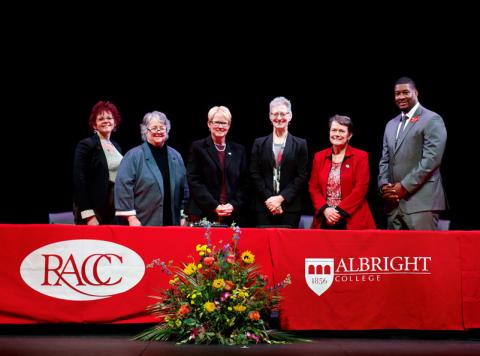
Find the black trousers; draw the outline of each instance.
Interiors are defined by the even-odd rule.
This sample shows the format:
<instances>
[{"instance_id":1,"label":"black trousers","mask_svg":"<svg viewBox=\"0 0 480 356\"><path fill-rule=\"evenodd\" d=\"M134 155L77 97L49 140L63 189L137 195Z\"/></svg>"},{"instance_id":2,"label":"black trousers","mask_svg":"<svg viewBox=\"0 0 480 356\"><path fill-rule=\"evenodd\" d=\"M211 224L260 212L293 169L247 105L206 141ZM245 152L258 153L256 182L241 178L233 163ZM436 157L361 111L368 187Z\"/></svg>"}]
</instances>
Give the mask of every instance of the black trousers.
<instances>
[{"instance_id":1,"label":"black trousers","mask_svg":"<svg viewBox=\"0 0 480 356\"><path fill-rule=\"evenodd\" d=\"M256 226L261 227L275 226L282 227L298 228L301 216L301 212L285 212L281 214L276 215L272 215L267 209L265 212L256 212Z\"/></svg>"}]
</instances>

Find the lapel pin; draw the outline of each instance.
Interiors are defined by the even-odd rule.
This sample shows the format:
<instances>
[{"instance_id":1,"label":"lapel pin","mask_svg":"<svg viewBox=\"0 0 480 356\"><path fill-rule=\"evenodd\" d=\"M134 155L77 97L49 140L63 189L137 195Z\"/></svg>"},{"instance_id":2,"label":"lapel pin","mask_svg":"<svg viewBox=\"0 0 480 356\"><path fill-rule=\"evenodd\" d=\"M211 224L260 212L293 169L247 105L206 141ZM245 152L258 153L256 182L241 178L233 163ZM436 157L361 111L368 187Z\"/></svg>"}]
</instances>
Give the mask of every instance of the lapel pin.
<instances>
[{"instance_id":1,"label":"lapel pin","mask_svg":"<svg viewBox=\"0 0 480 356\"><path fill-rule=\"evenodd\" d=\"M346 168L350 168L350 165L348 164L346 164Z\"/></svg>"}]
</instances>

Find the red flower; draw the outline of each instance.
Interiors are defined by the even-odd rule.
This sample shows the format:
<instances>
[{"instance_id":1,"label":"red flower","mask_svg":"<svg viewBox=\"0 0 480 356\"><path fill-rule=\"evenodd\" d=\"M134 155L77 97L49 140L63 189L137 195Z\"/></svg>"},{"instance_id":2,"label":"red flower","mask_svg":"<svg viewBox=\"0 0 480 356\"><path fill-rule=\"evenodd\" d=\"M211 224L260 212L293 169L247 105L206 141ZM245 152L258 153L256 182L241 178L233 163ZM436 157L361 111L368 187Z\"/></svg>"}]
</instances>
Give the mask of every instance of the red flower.
<instances>
[{"instance_id":1,"label":"red flower","mask_svg":"<svg viewBox=\"0 0 480 356\"><path fill-rule=\"evenodd\" d=\"M420 115L419 115L412 117L410 120L411 123L415 123L416 122L420 119Z\"/></svg>"}]
</instances>

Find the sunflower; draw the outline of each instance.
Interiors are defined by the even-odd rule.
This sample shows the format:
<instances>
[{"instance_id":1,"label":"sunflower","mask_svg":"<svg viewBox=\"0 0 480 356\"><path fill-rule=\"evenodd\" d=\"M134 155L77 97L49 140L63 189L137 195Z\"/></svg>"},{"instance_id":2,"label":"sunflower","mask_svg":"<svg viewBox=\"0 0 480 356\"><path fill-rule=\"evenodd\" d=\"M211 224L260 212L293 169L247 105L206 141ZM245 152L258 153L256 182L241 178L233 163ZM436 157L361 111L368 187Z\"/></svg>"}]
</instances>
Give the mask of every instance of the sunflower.
<instances>
[{"instance_id":1,"label":"sunflower","mask_svg":"<svg viewBox=\"0 0 480 356\"><path fill-rule=\"evenodd\" d=\"M251 264L254 263L255 259L255 255L253 255L251 251L247 250L241 254L241 258L243 262L247 264Z\"/></svg>"}]
</instances>

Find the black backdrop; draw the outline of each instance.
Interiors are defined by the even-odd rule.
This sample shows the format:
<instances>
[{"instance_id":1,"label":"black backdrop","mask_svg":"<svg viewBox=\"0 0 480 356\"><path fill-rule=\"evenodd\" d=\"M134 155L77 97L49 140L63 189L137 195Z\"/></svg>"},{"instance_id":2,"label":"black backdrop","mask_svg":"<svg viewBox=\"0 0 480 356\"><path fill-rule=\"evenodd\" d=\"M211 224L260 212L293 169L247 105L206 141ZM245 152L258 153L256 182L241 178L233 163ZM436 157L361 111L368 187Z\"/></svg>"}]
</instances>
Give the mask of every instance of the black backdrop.
<instances>
[{"instance_id":1,"label":"black backdrop","mask_svg":"<svg viewBox=\"0 0 480 356\"><path fill-rule=\"evenodd\" d=\"M351 144L370 153L371 187L368 198L378 224L383 225L381 203L374 191L385 123L397 113L393 100L393 83L402 75L410 76L417 82L420 103L443 116L449 135L442 170L451 209L449 215L454 229L480 229L480 222L476 213L479 195L476 182L479 158L477 153L478 119L477 111L478 63L472 38L473 28L466 25L452 34L446 21L436 31L400 30L383 24L364 28L351 27L345 32L337 32L337 24L327 33L313 25L301 30L255 32L245 28L232 32L215 31L191 31L181 35L159 24L156 31L146 31L148 36L130 30L133 25L124 21L122 30L112 27L93 30L88 21L74 30L68 26L68 41L59 27L30 28L29 36L9 38L6 44L3 74L3 111L1 141L1 190L0 223L46 223L49 212L71 210L72 182L72 160L76 143L91 133L86 122L91 108L98 100L111 100L119 109L124 120L115 136L125 151L140 143L139 124L145 112L156 110L164 112L173 123L168 144L179 150L186 160L190 141L207 136L206 113L212 105L227 105L233 114L230 138L250 148L254 138L271 132L267 105L274 96L284 95L292 101L293 117L290 132L308 140L310 154L329 145L327 119L335 113L350 115L356 128ZM81 32L88 27L88 36Z\"/></svg>"}]
</instances>

